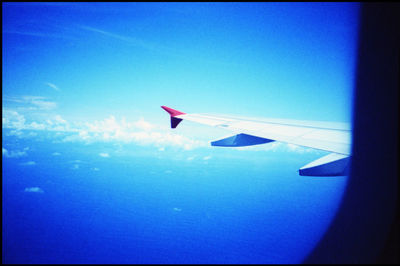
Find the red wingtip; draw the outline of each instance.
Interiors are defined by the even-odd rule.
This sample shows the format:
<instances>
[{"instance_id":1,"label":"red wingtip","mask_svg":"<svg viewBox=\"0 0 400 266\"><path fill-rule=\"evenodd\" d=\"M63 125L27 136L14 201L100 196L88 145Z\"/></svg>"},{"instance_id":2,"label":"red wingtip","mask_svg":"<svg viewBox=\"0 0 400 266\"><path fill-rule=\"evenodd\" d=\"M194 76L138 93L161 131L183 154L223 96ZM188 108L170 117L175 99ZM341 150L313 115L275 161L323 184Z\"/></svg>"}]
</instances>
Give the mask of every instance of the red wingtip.
<instances>
[{"instance_id":1,"label":"red wingtip","mask_svg":"<svg viewBox=\"0 0 400 266\"><path fill-rule=\"evenodd\" d=\"M184 114L186 114L177 110L175 110L171 108L165 106L161 106L161 108L162 108L166 111L172 116L170 117L175 117L175 116Z\"/></svg>"}]
</instances>

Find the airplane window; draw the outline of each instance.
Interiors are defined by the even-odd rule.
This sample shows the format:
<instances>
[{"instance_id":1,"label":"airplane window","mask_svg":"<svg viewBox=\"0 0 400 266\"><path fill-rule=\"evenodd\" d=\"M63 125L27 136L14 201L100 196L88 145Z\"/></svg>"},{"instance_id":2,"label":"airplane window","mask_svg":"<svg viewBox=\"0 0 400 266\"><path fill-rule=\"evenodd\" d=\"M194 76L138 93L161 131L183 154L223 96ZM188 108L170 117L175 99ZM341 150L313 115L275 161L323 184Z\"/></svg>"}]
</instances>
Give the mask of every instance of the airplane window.
<instances>
[{"instance_id":1,"label":"airplane window","mask_svg":"<svg viewBox=\"0 0 400 266\"><path fill-rule=\"evenodd\" d=\"M393 71L398 32L393 28L396 6L370 6L354 3L3 3L2 148L2 263L311 263L388 261L381 251L390 232L396 191L395 182L389 178L395 159L393 145L383 144L397 136L397 129L373 110L394 111L396 93L391 82L398 71ZM372 105L368 98L372 94L377 101ZM376 161L387 170L376 169Z\"/></svg>"}]
</instances>

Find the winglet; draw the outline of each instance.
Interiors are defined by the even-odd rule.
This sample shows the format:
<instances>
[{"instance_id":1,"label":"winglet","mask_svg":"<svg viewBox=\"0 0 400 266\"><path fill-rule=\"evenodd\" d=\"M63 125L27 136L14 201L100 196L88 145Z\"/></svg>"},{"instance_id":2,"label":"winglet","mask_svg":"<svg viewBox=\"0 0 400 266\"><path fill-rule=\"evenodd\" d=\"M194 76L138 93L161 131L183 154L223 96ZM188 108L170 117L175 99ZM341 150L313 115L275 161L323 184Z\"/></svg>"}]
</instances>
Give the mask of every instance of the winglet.
<instances>
[{"instance_id":1,"label":"winglet","mask_svg":"<svg viewBox=\"0 0 400 266\"><path fill-rule=\"evenodd\" d=\"M171 128L176 128L178 125L182 120L182 119L174 117L179 115L186 114L184 113L165 106L161 106L161 108L162 108L170 114L171 118Z\"/></svg>"},{"instance_id":2,"label":"winglet","mask_svg":"<svg viewBox=\"0 0 400 266\"><path fill-rule=\"evenodd\" d=\"M179 111L165 106L161 106L161 108L162 108L166 111L172 116L170 117L176 117L174 116L185 114L185 113Z\"/></svg>"}]
</instances>

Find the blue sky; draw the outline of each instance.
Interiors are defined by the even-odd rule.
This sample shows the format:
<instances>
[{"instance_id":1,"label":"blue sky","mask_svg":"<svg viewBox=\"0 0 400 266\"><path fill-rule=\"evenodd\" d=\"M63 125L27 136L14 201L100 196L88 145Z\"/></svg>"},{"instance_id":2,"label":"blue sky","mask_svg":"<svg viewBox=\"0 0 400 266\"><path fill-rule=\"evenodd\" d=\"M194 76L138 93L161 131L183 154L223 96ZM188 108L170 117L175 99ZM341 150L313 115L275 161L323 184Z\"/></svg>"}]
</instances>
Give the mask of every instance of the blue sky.
<instances>
[{"instance_id":1,"label":"blue sky","mask_svg":"<svg viewBox=\"0 0 400 266\"><path fill-rule=\"evenodd\" d=\"M275 143L247 148L231 149L210 147L208 141L226 136L229 132L183 121L175 130L169 128L169 115L159 107L164 105L189 113L215 113L253 117L263 117L327 121L350 122L357 50L358 3L40 3L3 3L3 35L2 134L3 176L7 176L8 193L16 192L46 196L61 181L53 178L58 175L70 175L89 179L84 181L77 179L78 184L87 182L101 186L107 175L115 175L116 183L109 185L117 190L130 185L121 179L126 171L139 168L157 181L159 177L171 178L171 173L180 173L172 182L178 182L181 188L193 172L214 183L216 176L224 177L223 182L212 184L214 188L230 187L229 178L241 181L231 188L235 191L242 185L241 177L234 173L247 173L247 168L268 187L272 185L275 197L281 200L282 195L295 194L304 201L310 193L325 193L327 200L305 205L309 208L303 219L321 213L320 227L316 226L309 243L317 241L333 216L345 187L346 179L341 177L327 184L325 179L298 179L297 169L327 153L290 145ZM290 260L266 260L273 262L298 262L312 248L311 243ZM171 211L183 213L192 206L174 205L168 207ZM255 190L258 185L248 180L244 183ZM286 198L285 204L290 207L295 198ZM282 250L287 250L286 241L282 239ZM13 195L2 199L9 203ZM101 175L100 179L90 179L94 175ZM296 188L286 186L293 181ZM266 178L271 172L275 178Z\"/></svg>"},{"instance_id":2,"label":"blue sky","mask_svg":"<svg viewBox=\"0 0 400 266\"><path fill-rule=\"evenodd\" d=\"M338 3L234 3L171 4L159 3L147 4L103 3L99 4L49 3L39 4L5 3L3 12L3 103L12 106L7 97L39 96L56 105L49 112L71 119L102 119L110 115L125 116L134 119L141 116L160 123L159 105L167 105L188 112L212 112L253 116L350 122L357 30L356 4Z\"/></svg>"}]
</instances>

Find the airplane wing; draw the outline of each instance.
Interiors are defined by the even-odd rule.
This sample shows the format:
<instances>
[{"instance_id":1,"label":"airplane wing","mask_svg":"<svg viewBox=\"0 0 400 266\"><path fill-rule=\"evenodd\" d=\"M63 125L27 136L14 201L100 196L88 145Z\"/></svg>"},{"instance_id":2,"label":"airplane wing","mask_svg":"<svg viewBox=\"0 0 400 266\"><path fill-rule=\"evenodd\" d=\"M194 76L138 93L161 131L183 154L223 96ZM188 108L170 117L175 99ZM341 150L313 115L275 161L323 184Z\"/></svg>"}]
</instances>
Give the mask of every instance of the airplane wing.
<instances>
[{"instance_id":1,"label":"airplane wing","mask_svg":"<svg viewBox=\"0 0 400 266\"><path fill-rule=\"evenodd\" d=\"M165 106L160 106L171 115L171 128L176 128L182 120L187 120L211 126L225 128L234 132L233 136L211 142L211 146L230 147L238 147L262 144L277 141L331 152L331 153L304 166L299 169L299 174L303 176L340 176L348 174L351 151L351 129L349 125L344 123L323 122L274 119L260 119L242 118L223 115L191 114L184 113Z\"/></svg>"}]
</instances>

